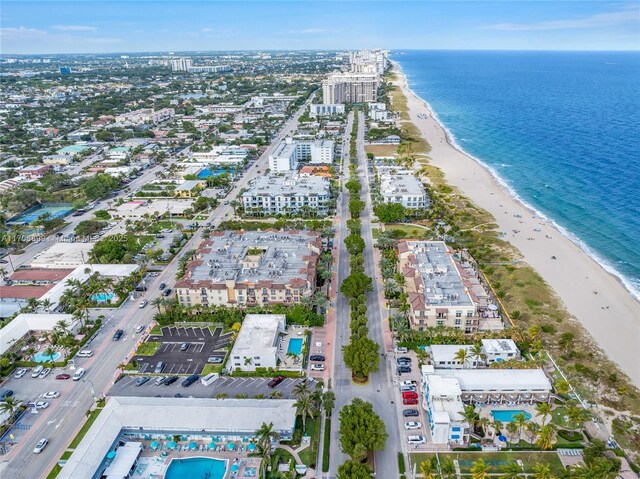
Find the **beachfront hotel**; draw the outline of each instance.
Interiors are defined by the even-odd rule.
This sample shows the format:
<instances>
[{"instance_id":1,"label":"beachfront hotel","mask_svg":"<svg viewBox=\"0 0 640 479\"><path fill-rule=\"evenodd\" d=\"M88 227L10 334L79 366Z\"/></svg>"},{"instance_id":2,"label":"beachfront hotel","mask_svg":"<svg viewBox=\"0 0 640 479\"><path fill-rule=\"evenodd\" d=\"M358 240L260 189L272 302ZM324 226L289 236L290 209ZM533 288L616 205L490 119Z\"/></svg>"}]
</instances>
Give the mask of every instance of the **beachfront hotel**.
<instances>
[{"instance_id":1,"label":"beachfront hotel","mask_svg":"<svg viewBox=\"0 0 640 479\"><path fill-rule=\"evenodd\" d=\"M184 278L176 283L176 296L181 305L230 306L264 306L272 304L299 304L304 297L311 296L315 290L316 270L322 243L319 233L304 231L250 231L242 232L220 231L211 233L211 237L200 244L193 259L187 265Z\"/></svg>"},{"instance_id":2,"label":"beachfront hotel","mask_svg":"<svg viewBox=\"0 0 640 479\"><path fill-rule=\"evenodd\" d=\"M348 72L346 73L331 73L327 79L322 82L323 94L323 102L327 104L375 102L377 99L377 92L379 81L378 73L362 73Z\"/></svg>"},{"instance_id":3,"label":"beachfront hotel","mask_svg":"<svg viewBox=\"0 0 640 479\"><path fill-rule=\"evenodd\" d=\"M293 437L296 415L295 401L286 399L218 399L196 398L122 397L109 397L104 408L60 471L58 479L123 479L129 477L148 479L155 477L171 477L166 472L181 463L196 457L209 462L218 475L211 475L211 479L222 479L229 471L237 471L237 475L248 477L244 470L249 461L259 467L260 459L247 457L256 447L255 433L265 421L273 424L273 429L282 440L289 440ZM184 477L175 472L173 477Z\"/></svg>"},{"instance_id":4,"label":"beachfront hotel","mask_svg":"<svg viewBox=\"0 0 640 479\"><path fill-rule=\"evenodd\" d=\"M330 140L298 141L288 137L283 140L269 157L269 168L272 173L285 172L298 169L299 162L308 161L312 164L329 164L333 163L334 155L334 142Z\"/></svg>"},{"instance_id":5,"label":"beachfront hotel","mask_svg":"<svg viewBox=\"0 0 640 479\"><path fill-rule=\"evenodd\" d=\"M433 366L437 369L462 369L467 368L472 369L489 366L494 363L521 359L520 351L512 339L481 339L481 355L475 357L472 352L472 345L430 345L426 350L430 354ZM467 355L464 363L458 358L458 353L461 349L466 351Z\"/></svg>"},{"instance_id":6,"label":"beachfront hotel","mask_svg":"<svg viewBox=\"0 0 640 479\"><path fill-rule=\"evenodd\" d=\"M430 200L426 193L423 183L415 176L413 172L406 169L393 166L377 166L376 171L380 187L380 194L384 203L397 203L402 204L405 208L415 210L428 208L430 204Z\"/></svg>"}]
</instances>

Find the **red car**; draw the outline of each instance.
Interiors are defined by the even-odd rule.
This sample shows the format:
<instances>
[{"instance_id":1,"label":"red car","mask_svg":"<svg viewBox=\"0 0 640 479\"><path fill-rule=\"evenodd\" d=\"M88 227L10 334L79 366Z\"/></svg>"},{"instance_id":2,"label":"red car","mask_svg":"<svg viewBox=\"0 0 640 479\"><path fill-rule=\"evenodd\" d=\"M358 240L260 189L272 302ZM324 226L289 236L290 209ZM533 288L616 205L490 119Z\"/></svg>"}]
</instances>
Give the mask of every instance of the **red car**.
<instances>
[{"instance_id":1,"label":"red car","mask_svg":"<svg viewBox=\"0 0 640 479\"><path fill-rule=\"evenodd\" d=\"M416 398L404 398L403 401L403 405L417 405L418 403L418 399Z\"/></svg>"},{"instance_id":2,"label":"red car","mask_svg":"<svg viewBox=\"0 0 640 479\"><path fill-rule=\"evenodd\" d=\"M282 376L276 376L270 381L267 384L269 388L274 388L284 381L284 377Z\"/></svg>"},{"instance_id":3,"label":"red car","mask_svg":"<svg viewBox=\"0 0 640 479\"><path fill-rule=\"evenodd\" d=\"M71 376L68 374L59 374L55 376L56 381L57 380L66 380L70 379Z\"/></svg>"},{"instance_id":4,"label":"red car","mask_svg":"<svg viewBox=\"0 0 640 479\"><path fill-rule=\"evenodd\" d=\"M416 392L412 391L405 391L407 392L403 392L402 395L403 399L414 399L418 398L418 394Z\"/></svg>"}]
</instances>

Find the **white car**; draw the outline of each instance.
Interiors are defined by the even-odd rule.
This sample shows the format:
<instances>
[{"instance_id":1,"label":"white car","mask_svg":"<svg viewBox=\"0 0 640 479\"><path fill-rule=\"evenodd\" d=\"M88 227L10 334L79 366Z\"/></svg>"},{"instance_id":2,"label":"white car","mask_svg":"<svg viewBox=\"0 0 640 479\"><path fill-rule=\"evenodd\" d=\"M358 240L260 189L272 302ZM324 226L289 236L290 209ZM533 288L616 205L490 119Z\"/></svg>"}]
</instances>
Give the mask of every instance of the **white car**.
<instances>
[{"instance_id":1,"label":"white car","mask_svg":"<svg viewBox=\"0 0 640 479\"><path fill-rule=\"evenodd\" d=\"M141 309L145 307L148 303L148 301L146 300L144 300L140 303L139 308Z\"/></svg>"},{"instance_id":2,"label":"white car","mask_svg":"<svg viewBox=\"0 0 640 479\"><path fill-rule=\"evenodd\" d=\"M409 444L414 444L414 445L426 443L426 439L421 435L414 435L406 437Z\"/></svg>"},{"instance_id":3,"label":"white car","mask_svg":"<svg viewBox=\"0 0 640 479\"><path fill-rule=\"evenodd\" d=\"M42 370L39 375L38 378L43 379L45 378L51 373L52 369L50 368L46 368Z\"/></svg>"},{"instance_id":4,"label":"white car","mask_svg":"<svg viewBox=\"0 0 640 479\"><path fill-rule=\"evenodd\" d=\"M416 381L408 380L404 380L400 382L400 386L414 386L416 385Z\"/></svg>"},{"instance_id":5,"label":"white car","mask_svg":"<svg viewBox=\"0 0 640 479\"><path fill-rule=\"evenodd\" d=\"M26 374L27 370L26 368L19 368L21 369L17 369L14 376L15 379L19 379L23 377Z\"/></svg>"},{"instance_id":6,"label":"white car","mask_svg":"<svg viewBox=\"0 0 640 479\"><path fill-rule=\"evenodd\" d=\"M324 371L325 369L325 365L323 364L312 364L310 368L313 371Z\"/></svg>"},{"instance_id":7,"label":"white car","mask_svg":"<svg viewBox=\"0 0 640 479\"><path fill-rule=\"evenodd\" d=\"M45 409L49 407L49 403L46 401L38 401L32 404L35 409Z\"/></svg>"},{"instance_id":8,"label":"white car","mask_svg":"<svg viewBox=\"0 0 640 479\"><path fill-rule=\"evenodd\" d=\"M60 395L61 394L57 391L50 391L43 394L43 398L48 399L54 399L59 397Z\"/></svg>"},{"instance_id":9,"label":"white car","mask_svg":"<svg viewBox=\"0 0 640 479\"><path fill-rule=\"evenodd\" d=\"M33 451L36 454L38 454L42 452L47 445L48 444L48 440L45 438L43 438L37 443Z\"/></svg>"},{"instance_id":10,"label":"white car","mask_svg":"<svg viewBox=\"0 0 640 479\"><path fill-rule=\"evenodd\" d=\"M409 430L414 429L419 429L422 427L420 422L415 421L405 422L405 429Z\"/></svg>"}]
</instances>

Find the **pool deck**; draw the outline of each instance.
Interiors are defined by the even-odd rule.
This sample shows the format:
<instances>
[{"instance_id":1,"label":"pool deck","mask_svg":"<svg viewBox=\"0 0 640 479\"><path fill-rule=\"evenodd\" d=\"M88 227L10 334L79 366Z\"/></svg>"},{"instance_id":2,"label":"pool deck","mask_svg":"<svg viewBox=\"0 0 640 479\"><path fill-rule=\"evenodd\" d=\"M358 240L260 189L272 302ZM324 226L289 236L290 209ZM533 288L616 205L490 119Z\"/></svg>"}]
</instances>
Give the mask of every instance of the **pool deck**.
<instances>
[{"instance_id":1,"label":"pool deck","mask_svg":"<svg viewBox=\"0 0 640 479\"><path fill-rule=\"evenodd\" d=\"M307 328L303 327L292 326L287 330L287 334L281 337L278 353L282 361L280 368L288 370L301 370L302 366L302 359L301 355L297 355L295 358L289 355L290 341L298 339L302 340L301 349L301 353L304 348L304 343L306 340L306 334Z\"/></svg>"},{"instance_id":2,"label":"pool deck","mask_svg":"<svg viewBox=\"0 0 640 479\"><path fill-rule=\"evenodd\" d=\"M140 456L136 470L131 477L138 479L163 479L166 473L172 459L193 458L199 457L204 458L219 459L228 461L224 479L242 479L254 477L259 477L257 471L255 475L245 475L247 468L254 468L259 471L261 460L259 457L248 457L247 453L234 452L223 452L204 450L200 450L200 444L197 450L189 451L155 451L150 448L148 443L143 441L145 448ZM236 462L239 466L238 471L231 471L231 466Z\"/></svg>"}]
</instances>

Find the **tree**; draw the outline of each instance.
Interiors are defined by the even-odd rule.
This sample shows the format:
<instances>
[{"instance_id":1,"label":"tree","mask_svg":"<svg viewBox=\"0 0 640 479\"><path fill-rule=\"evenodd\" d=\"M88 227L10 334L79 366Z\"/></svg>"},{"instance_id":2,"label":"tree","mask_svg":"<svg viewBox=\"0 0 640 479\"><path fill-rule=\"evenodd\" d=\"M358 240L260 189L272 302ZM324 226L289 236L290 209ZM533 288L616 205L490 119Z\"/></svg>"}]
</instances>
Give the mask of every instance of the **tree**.
<instances>
[{"instance_id":1,"label":"tree","mask_svg":"<svg viewBox=\"0 0 640 479\"><path fill-rule=\"evenodd\" d=\"M542 417L542 424L546 423L546 419L551 413L552 406L548 403L543 403L545 402L542 403L538 403L535 408L536 410L536 417Z\"/></svg>"},{"instance_id":2,"label":"tree","mask_svg":"<svg viewBox=\"0 0 640 479\"><path fill-rule=\"evenodd\" d=\"M481 343L477 343L473 345L472 346L469 352L472 358L476 360L476 362L481 362L485 363L487 359L487 355L484 351Z\"/></svg>"},{"instance_id":3,"label":"tree","mask_svg":"<svg viewBox=\"0 0 640 479\"><path fill-rule=\"evenodd\" d=\"M330 417L335 406L335 393L332 391L325 391L322 397L322 401L325 412L326 415Z\"/></svg>"},{"instance_id":4,"label":"tree","mask_svg":"<svg viewBox=\"0 0 640 479\"><path fill-rule=\"evenodd\" d=\"M454 359L461 363L463 368L464 369L470 356L468 350L465 348L460 348L456 353L454 357Z\"/></svg>"},{"instance_id":5,"label":"tree","mask_svg":"<svg viewBox=\"0 0 640 479\"><path fill-rule=\"evenodd\" d=\"M518 433L521 434L524 428L527 421L527 419L524 413L524 412L514 415L512 420L518 427Z\"/></svg>"},{"instance_id":6,"label":"tree","mask_svg":"<svg viewBox=\"0 0 640 479\"><path fill-rule=\"evenodd\" d=\"M308 393L299 397L298 400L293 404L296 408L297 414L302 415L303 427L303 433L306 432L306 417L309 416L314 417L316 410L315 405L312 398Z\"/></svg>"},{"instance_id":7,"label":"tree","mask_svg":"<svg viewBox=\"0 0 640 479\"><path fill-rule=\"evenodd\" d=\"M15 415L21 404L21 402L17 400L12 396L7 396L0 404L0 412L5 413L9 415L9 423L13 423Z\"/></svg>"},{"instance_id":8,"label":"tree","mask_svg":"<svg viewBox=\"0 0 640 479\"><path fill-rule=\"evenodd\" d=\"M384 223L394 223L399 222L404 220L406 216L406 211L404 207L401 203L381 203L374 207L374 212L380 221Z\"/></svg>"},{"instance_id":9,"label":"tree","mask_svg":"<svg viewBox=\"0 0 640 479\"><path fill-rule=\"evenodd\" d=\"M541 427L535 442L540 448L544 450L548 450L552 448L555 436L555 432L553 427L550 423Z\"/></svg>"},{"instance_id":10,"label":"tree","mask_svg":"<svg viewBox=\"0 0 640 479\"><path fill-rule=\"evenodd\" d=\"M279 439L279 435L273 428L273 422L269 423L263 422L261 427L256 431L255 435L258 439L258 442L270 455L272 447L272 442Z\"/></svg>"},{"instance_id":11,"label":"tree","mask_svg":"<svg viewBox=\"0 0 640 479\"><path fill-rule=\"evenodd\" d=\"M362 379L367 378L370 373L378 371L380 356L378 343L365 336L363 336L352 340L349 344L343 347L343 355L345 364L352 372L355 376Z\"/></svg>"},{"instance_id":12,"label":"tree","mask_svg":"<svg viewBox=\"0 0 640 479\"><path fill-rule=\"evenodd\" d=\"M511 439L517 434L519 429L518 426L514 421L511 421L507 423L506 429L509 434L509 436Z\"/></svg>"},{"instance_id":13,"label":"tree","mask_svg":"<svg viewBox=\"0 0 640 479\"><path fill-rule=\"evenodd\" d=\"M574 431L583 425L582 424L590 418L590 413L586 410L576 405L572 405L567 411L567 415L569 420L571 424L571 430Z\"/></svg>"},{"instance_id":14,"label":"tree","mask_svg":"<svg viewBox=\"0 0 640 479\"><path fill-rule=\"evenodd\" d=\"M527 433L531 438L529 442L533 442L537 436L540 430L540 426L536 423L532 421L530 421L526 423L526 431Z\"/></svg>"},{"instance_id":15,"label":"tree","mask_svg":"<svg viewBox=\"0 0 640 479\"><path fill-rule=\"evenodd\" d=\"M384 423L374 411L372 404L359 398L355 398L352 403L344 406L340 413L340 440L342 451L354 458L363 447L366 452L384 449L388 435Z\"/></svg>"},{"instance_id":16,"label":"tree","mask_svg":"<svg viewBox=\"0 0 640 479\"><path fill-rule=\"evenodd\" d=\"M512 461L505 465L501 469L503 473L500 477L500 479L518 479L522 478L522 471L520 467L516 462Z\"/></svg>"},{"instance_id":17,"label":"tree","mask_svg":"<svg viewBox=\"0 0 640 479\"><path fill-rule=\"evenodd\" d=\"M352 271L348 277L344 279L340 287L340 290L346 297L351 298L357 297L373 289L372 285L373 283L371 278L365 274L359 271Z\"/></svg>"},{"instance_id":18,"label":"tree","mask_svg":"<svg viewBox=\"0 0 640 479\"><path fill-rule=\"evenodd\" d=\"M337 479L371 479L371 474L372 472L367 465L355 461L349 460L338 467L337 475Z\"/></svg>"},{"instance_id":19,"label":"tree","mask_svg":"<svg viewBox=\"0 0 640 479\"><path fill-rule=\"evenodd\" d=\"M442 479L451 479L457 476L456 471L455 465L451 459L445 458L447 459L441 460L441 475Z\"/></svg>"},{"instance_id":20,"label":"tree","mask_svg":"<svg viewBox=\"0 0 640 479\"><path fill-rule=\"evenodd\" d=\"M532 469L534 473L533 475L534 479L555 479L555 476L551 472L551 467L549 463L536 463Z\"/></svg>"},{"instance_id":21,"label":"tree","mask_svg":"<svg viewBox=\"0 0 640 479\"><path fill-rule=\"evenodd\" d=\"M460 414L465 421L469 424L471 430L473 431L478 419L478 415L473 405L466 405L463 410Z\"/></svg>"},{"instance_id":22,"label":"tree","mask_svg":"<svg viewBox=\"0 0 640 479\"><path fill-rule=\"evenodd\" d=\"M420 471L424 479L435 479L435 474L437 470L436 464L435 462L435 458L431 458L424 461L420 464Z\"/></svg>"},{"instance_id":23,"label":"tree","mask_svg":"<svg viewBox=\"0 0 640 479\"><path fill-rule=\"evenodd\" d=\"M485 463L484 459L481 458L476 461L474 461L472 466L470 470L472 479L490 479L489 473L491 466Z\"/></svg>"}]
</instances>

